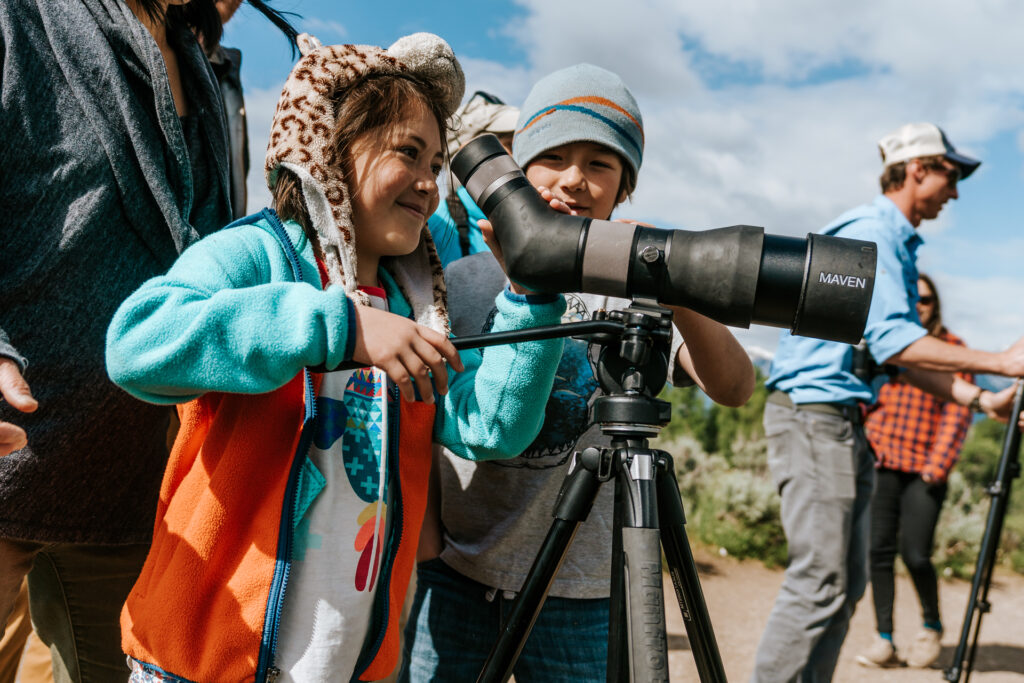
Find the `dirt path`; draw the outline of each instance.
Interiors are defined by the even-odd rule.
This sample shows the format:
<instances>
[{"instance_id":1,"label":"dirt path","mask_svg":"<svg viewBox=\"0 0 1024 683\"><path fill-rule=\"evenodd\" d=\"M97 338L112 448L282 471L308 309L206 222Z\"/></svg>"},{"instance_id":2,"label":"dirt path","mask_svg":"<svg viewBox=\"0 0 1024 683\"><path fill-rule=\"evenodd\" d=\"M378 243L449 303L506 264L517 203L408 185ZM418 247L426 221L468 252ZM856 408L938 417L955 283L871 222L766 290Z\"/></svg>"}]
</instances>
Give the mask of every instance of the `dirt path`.
<instances>
[{"instance_id":1,"label":"dirt path","mask_svg":"<svg viewBox=\"0 0 1024 683\"><path fill-rule=\"evenodd\" d=\"M758 642L783 577L782 570L768 570L758 562L733 560L695 550L703 589L728 678L732 682L744 682L749 679ZM869 590L858 606L842 651L834 680L838 683L869 681L880 683L939 683L945 680L943 671L950 663L957 644L971 584L961 581L943 581L940 586L941 611L947 630L942 640L943 652L935 668L925 670L903 669L887 670L867 669L855 663L855 656L869 645L875 633L874 617ZM979 642L979 650L971 680L981 683L1024 683L1024 576L998 572L989 595L993 610L984 616ZM671 585L668 581L666 587L671 681L699 681ZM907 576L897 576L895 617L897 646L911 641L920 623L920 609L912 586Z\"/></svg>"}]
</instances>

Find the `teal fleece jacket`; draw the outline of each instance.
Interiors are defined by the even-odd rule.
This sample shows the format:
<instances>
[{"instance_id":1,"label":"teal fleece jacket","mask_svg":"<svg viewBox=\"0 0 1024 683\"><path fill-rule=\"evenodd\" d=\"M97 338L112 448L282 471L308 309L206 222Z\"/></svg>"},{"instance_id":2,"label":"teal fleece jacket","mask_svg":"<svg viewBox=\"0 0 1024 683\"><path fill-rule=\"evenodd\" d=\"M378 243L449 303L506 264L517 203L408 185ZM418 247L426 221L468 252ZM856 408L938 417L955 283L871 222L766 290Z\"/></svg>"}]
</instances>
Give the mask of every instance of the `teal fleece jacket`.
<instances>
[{"instance_id":1,"label":"teal fleece jacket","mask_svg":"<svg viewBox=\"0 0 1024 683\"><path fill-rule=\"evenodd\" d=\"M351 358L355 329L350 301L336 285L323 290L308 283L320 281L312 246L297 223L287 222L283 225L297 252L304 282L295 282L288 259L267 220L278 220L270 211L255 222L225 229L201 240L184 251L166 275L151 278L120 305L107 331L106 368L113 381L137 398L159 404L185 403L207 392L266 393L282 386L307 367L322 366L330 371ZM543 421L544 403L535 397L549 395L563 346L562 339L531 342L460 351L464 372L450 371L449 391L439 402L434 429L435 439L461 456L476 460L514 457L535 437ZM492 331L521 329L558 323L566 307L563 296L537 304L503 291L496 300L499 313ZM408 317L412 310L389 275L381 270L391 312Z\"/></svg>"}]
</instances>

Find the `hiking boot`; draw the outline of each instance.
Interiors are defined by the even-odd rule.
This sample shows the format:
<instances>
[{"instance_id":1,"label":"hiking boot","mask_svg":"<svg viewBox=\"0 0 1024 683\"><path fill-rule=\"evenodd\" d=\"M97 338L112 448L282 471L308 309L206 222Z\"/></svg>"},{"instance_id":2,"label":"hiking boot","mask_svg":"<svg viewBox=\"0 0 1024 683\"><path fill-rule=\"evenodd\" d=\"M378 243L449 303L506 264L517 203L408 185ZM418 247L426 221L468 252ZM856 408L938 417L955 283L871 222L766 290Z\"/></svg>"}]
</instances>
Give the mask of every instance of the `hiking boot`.
<instances>
[{"instance_id":1,"label":"hiking boot","mask_svg":"<svg viewBox=\"0 0 1024 683\"><path fill-rule=\"evenodd\" d=\"M877 635L874 641L869 648L862 653L856 656L856 661L863 666L879 668L884 668L899 667L904 665L896 653L895 648L892 642Z\"/></svg>"},{"instance_id":2,"label":"hiking boot","mask_svg":"<svg viewBox=\"0 0 1024 683\"><path fill-rule=\"evenodd\" d=\"M940 640L943 632L928 628L924 628L918 634L911 645L907 661L908 666L919 668L926 668L933 664L941 653Z\"/></svg>"}]
</instances>

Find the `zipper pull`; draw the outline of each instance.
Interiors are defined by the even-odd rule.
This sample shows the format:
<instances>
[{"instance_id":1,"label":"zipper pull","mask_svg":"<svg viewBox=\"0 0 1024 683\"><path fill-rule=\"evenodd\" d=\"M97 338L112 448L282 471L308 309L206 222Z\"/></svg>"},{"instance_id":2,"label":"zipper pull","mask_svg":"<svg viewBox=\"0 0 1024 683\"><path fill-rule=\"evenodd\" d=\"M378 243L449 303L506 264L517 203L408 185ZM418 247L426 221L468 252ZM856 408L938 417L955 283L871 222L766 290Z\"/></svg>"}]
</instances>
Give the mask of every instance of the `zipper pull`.
<instances>
[{"instance_id":1,"label":"zipper pull","mask_svg":"<svg viewBox=\"0 0 1024 683\"><path fill-rule=\"evenodd\" d=\"M266 683L275 683L281 674L281 670L275 667L269 667L266 678Z\"/></svg>"}]
</instances>

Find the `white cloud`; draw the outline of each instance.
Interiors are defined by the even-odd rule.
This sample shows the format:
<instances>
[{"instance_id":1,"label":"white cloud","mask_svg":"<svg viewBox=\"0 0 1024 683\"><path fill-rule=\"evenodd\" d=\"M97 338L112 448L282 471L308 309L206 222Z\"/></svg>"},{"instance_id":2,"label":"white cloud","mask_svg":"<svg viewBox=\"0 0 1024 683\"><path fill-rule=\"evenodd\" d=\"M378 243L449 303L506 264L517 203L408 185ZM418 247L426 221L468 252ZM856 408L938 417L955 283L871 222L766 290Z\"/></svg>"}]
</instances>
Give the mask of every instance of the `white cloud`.
<instances>
[{"instance_id":1,"label":"white cloud","mask_svg":"<svg viewBox=\"0 0 1024 683\"><path fill-rule=\"evenodd\" d=\"M801 235L817 229L847 208L869 200L878 190L879 159L875 143L885 132L909 120L939 121L960 149L968 153L998 134L1023 125L1024 41L1019 40L1019 27L1024 21L1024 4L995 0L966 5L948 0L847 3L800 0L778 3L743 0L731 3L574 1L557 3L523 0L529 16L512 27L537 76L578 61L592 61L619 73L637 96L645 120L646 142L644 165L634 202L618 212L665 227L700 228L742 223L764 226L768 232ZM991 349L1005 347L1024 326L1024 279L1014 276L1022 249L988 243L982 229L972 231L972 244L954 243L957 211L951 207L925 231L929 241L921 256L938 247L949 251L935 261L976 260L978 277L951 277L946 317L972 344ZM764 75L764 82L754 85L701 82L693 50ZM778 330L756 328L736 333L745 343L774 349ZM822 68L858 65L845 79L808 79Z\"/></svg>"},{"instance_id":2,"label":"white cloud","mask_svg":"<svg viewBox=\"0 0 1024 683\"><path fill-rule=\"evenodd\" d=\"M1008 346L1024 333L1024 281L1022 277L983 277L971 278L938 273L934 276L942 301L943 321L952 332L962 337L971 346L990 351L998 351Z\"/></svg>"},{"instance_id":3,"label":"white cloud","mask_svg":"<svg viewBox=\"0 0 1024 683\"><path fill-rule=\"evenodd\" d=\"M500 98L507 103L517 105L524 99L536 78L525 66L500 64L492 61L460 56L459 60L466 75L466 97L478 90L482 90Z\"/></svg>"},{"instance_id":4,"label":"white cloud","mask_svg":"<svg viewBox=\"0 0 1024 683\"><path fill-rule=\"evenodd\" d=\"M689 63L689 57L682 52L682 41L678 29L678 20L668 6L661 2L590 2L586 0L572 0L554 3L532 0L519 3L529 10L524 18L509 21L505 31L522 45L537 76L574 63L587 62L625 74L644 74L644 79L627 79L637 94L645 91L648 85L656 91L680 92L700 87L700 83Z\"/></svg>"},{"instance_id":5,"label":"white cloud","mask_svg":"<svg viewBox=\"0 0 1024 683\"><path fill-rule=\"evenodd\" d=\"M342 23L332 20L326 20L314 17L302 20L302 30L315 36L325 45L337 43L340 40L346 39L348 35L348 31Z\"/></svg>"}]
</instances>

